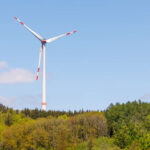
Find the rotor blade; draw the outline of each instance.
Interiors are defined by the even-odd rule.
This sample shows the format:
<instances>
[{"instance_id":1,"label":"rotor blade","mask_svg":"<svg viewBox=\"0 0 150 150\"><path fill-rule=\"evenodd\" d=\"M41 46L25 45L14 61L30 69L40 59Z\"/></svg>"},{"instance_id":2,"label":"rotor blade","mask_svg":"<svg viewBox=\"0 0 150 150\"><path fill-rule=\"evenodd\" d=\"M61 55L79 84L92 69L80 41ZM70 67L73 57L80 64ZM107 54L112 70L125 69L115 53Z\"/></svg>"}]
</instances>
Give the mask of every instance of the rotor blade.
<instances>
[{"instance_id":1,"label":"rotor blade","mask_svg":"<svg viewBox=\"0 0 150 150\"><path fill-rule=\"evenodd\" d=\"M75 31L71 32L64 34L51 38L45 41L49 43L50 42L52 42L58 39L67 35L69 35L73 33L76 33L78 31Z\"/></svg>"},{"instance_id":2,"label":"rotor blade","mask_svg":"<svg viewBox=\"0 0 150 150\"><path fill-rule=\"evenodd\" d=\"M27 26L20 20L16 17L13 18L15 19L22 25L29 31L36 37L41 41L43 40L43 38L35 32L32 30Z\"/></svg>"},{"instance_id":3,"label":"rotor blade","mask_svg":"<svg viewBox=\"0 0 150 150\"><path fill-rule=\"evenodd\" d=\"M38 67L36 79L37 81L38 79L40 68L41 59L42 51L42 44L40 48L39 59Z\"/></svg>"}]
</instances>

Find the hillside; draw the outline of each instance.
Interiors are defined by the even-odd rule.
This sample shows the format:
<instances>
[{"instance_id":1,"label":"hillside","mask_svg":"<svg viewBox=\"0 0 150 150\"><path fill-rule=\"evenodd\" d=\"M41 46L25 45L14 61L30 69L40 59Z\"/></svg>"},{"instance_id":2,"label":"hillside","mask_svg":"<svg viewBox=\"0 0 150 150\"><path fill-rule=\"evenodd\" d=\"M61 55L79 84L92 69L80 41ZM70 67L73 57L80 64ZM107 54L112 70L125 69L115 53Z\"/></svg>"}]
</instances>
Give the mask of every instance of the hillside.
<instances>
[{"instance_id":1,"label":"hillside","mask_svg":"<svg viewBox=\"0 0 150 150\"><path fill-rule=\"evenodd\" d=\"M10 108L0 105L0 150L18 150L22 149L27 150L102 150L117 150L121 149L138 150L146 150L150 149L150 104L139 101L132 102L128 102L125 104L120 104L118 103L114 105L112 103L104 112L92 111L67 111L69 112L61 111L47 111L47 112L36 109L34 110L25 109L21 111Z\"/></svg>"}]
</instances>

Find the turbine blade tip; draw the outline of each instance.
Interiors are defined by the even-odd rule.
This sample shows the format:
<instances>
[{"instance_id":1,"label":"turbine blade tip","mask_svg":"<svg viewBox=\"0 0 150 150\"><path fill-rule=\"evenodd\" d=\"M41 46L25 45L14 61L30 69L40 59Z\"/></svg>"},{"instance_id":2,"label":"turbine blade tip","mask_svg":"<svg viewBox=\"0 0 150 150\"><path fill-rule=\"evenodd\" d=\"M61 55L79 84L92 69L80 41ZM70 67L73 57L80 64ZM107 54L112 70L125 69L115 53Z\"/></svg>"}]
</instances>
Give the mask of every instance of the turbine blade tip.
<instances>
[{"instance_id":1,"label":"turbine blade tip","mask_svg":"<svg viewBox=\"0 0 150 150\"><path fill-rule=\"evenodd\" d=\"M76 33L78 31L74 30L73 33Z\"/></svg>"},{"instance_id":2,"label":"turbine blade tip","mask_svg":"<svg viewBox=\"0 0 150 150\"><path fill-rule=\"evenodd\" d=\"M38 76L37 75L36 80L38 80Z\"/></svg>"},{"instance_id":3,"label":"turbine blade tip","mask_svg":"<svg viewBox=\"0 0 150 150\"><path fill-rule=\"evenodd\" d=\"M17 17L16 16L13 18L17 20Z\"/></svg>"},{"instance_id":4,"label":"turbine blade tip","mask_svg":"<svg viewBox=\"0 0 150 150\"><path fill-rule=\"evenodd\" d=\"M66 33L66 35L70 35L72 33Z\"/></svg>"},{"instance_id":5,"label":"turbine blade tip","mask_svg":"<svg viewBox=\"0 0 150 150\"><path fill-rule=\"evenodd\" d=\"M25 25L24 24L21 20L20 23L21 25Z\"/></svg>"}]
</instances>

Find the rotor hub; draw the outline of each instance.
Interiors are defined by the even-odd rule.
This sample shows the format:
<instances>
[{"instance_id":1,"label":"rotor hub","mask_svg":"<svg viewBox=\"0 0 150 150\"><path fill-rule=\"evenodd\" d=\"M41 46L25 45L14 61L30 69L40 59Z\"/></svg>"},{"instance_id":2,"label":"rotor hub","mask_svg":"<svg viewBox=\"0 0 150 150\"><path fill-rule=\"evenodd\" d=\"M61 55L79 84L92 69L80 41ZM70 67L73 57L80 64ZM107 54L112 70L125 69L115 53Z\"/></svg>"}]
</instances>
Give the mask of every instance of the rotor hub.
<instances>
[{"instance_id":1,"label":"rotor hub","mask_svg":"<svg viewBox=\"0 0 150 150\"><path fill-rule=\"evenodd\" d=\"M42 40L43 45L44 44L47 43L46 40Z\"/></svg>"}]
</instances>

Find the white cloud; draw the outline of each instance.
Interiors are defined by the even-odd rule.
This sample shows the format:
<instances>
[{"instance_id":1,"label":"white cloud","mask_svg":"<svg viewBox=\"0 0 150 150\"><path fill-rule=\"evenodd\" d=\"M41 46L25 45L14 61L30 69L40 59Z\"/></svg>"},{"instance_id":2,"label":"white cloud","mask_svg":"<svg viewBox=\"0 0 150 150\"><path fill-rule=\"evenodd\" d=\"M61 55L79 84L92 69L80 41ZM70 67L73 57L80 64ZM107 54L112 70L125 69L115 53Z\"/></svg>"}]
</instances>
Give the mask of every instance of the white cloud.
<instances>
[{"instance_id":1,"label":"white cloud","mask_svg":"<svg viewBox=\"0 0 150 150\"><path fill-rule=\"evenodd\" d=\"M4 69L8 67L8 65L5 61L1 61L0 64L0 69Z\"/></svg>"},{"instance_id":2,"label":"white cloud","mask_svg":"<svg viewBox=\"0 0 150 150\"><path fill-rule=\"evenodd\" d=\"M7 84L12 83L10 84L15 83L29 83L35 81L35 75L30 71L25 69L17 68L16 69L12 69L8 71L4 72L1 72L0 75L0 84Z\"/></svg>"},{"instance_id":3,"label":"white cloud","mask_svg":"<svg viewBox=\"0 0 150 150\"><path fill-rule=\"evenodd\" d=\"M8 98L1 96L0 97L0 103L6 106L10 106L14 104L15 99L13 98Z\"/></svg>"}]
</instances>

